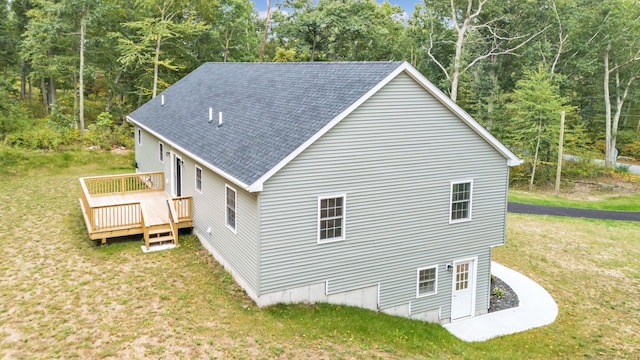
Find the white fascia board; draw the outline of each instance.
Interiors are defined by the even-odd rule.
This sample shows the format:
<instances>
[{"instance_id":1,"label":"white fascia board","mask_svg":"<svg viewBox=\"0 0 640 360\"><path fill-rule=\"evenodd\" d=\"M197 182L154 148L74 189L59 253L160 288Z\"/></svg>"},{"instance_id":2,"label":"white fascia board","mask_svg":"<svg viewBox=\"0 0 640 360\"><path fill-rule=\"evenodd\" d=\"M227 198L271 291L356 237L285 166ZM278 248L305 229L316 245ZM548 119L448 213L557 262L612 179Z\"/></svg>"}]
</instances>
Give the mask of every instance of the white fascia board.
<instances>
[{"instance_id":1,"label":"white fascia board","mask_svg":"<svg viewBox=\"0 0 640 360\"><path fill-rule=\"evenodd\" d=\"M305 150L311 145L335 126L371 97L403 71L406 62L402 64L355 102L332 120L319 131L286 157L279 163L252 184L250 185L249 190L251 192L258 192L263 190L263 186L265 182Z\"/></svg>"},{"instance_id":2,"label":"white fascia board","mask_svg":"<svg viewBox=\"0 0 640 360\"><path fill-rule=\"evenodd\" d=\"M243 189L247 191L251 192L248 185L237 179L229 174L214 166L208 162L177 145L167 138L162 136L156 132L145 126L141 124L131 117L127 115L126 119L135 125L143 129L177 150L214 172Z\"/></svg>"},{"instance_id":3,"label":"white fascia board","mask_svg":"<svg viewBox=\"0 0 640 360\"><path fill-rule=\"evenodd\" d=\"M455 114L507 159L507 166L516 166L522 164L523 160L520 159L514 154L503 144L498 140L489 132L458 105L454 102L427 79L417 70L406 62L400 66L404 71L444 105Z\"/></svg>"}]
</instances>

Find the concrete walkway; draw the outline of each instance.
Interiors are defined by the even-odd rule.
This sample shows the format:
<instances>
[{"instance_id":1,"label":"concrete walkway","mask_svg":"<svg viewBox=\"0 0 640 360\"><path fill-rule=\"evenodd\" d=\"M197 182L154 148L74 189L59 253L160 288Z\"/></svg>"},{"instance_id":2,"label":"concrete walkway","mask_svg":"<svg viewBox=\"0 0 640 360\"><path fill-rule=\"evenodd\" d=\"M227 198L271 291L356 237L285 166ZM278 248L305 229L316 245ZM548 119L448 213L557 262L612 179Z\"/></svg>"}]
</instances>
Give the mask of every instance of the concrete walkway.
<instances>
[{"instance_id":1,"label":"concrete walkway","mask_svg":"<svg viewBox=\"0 0 640 360\"><path fill-rule=\"evenodd\" d=\"M493 261L491 273L509 285L519 298L519 306L517 307L452 322L444 325L447 330L460 339L468 342L483 341L499 336L511 334L550 324L554 321L558 313L558 306L547 291L531 279L515 271Z\"/></svg>"}]
</instances>

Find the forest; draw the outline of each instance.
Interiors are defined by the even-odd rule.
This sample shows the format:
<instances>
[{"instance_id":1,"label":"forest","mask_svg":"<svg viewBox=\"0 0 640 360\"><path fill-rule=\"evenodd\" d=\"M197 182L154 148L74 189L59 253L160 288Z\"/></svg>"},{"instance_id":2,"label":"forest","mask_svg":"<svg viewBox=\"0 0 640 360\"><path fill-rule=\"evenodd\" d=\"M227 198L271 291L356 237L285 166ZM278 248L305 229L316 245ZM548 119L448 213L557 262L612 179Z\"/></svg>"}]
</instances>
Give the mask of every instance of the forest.
<instances>
[{"instance_id":1,"label":"forest","mask_svg":"<svg viewBox=\"0 0 640 360\"><path fill-rule=\"evenodd\" d=\"M411 9L373 0L267 0L267 15L259 15L251 0L0 0L0 141L6 146L56 150L79 145L103 148L131 145L131 129L124 116L204 62L366 61L407 60L525 161L522 178L537 164L542 170L539 181L547 181L554 176L562 111L566 114L564 144L566 152L590 158L604 158L606 166L614 164L616 155L640 159L640 109L634 100L640 92L640 8L635 0L424 0Z\"/></svg>"}]
</instances>

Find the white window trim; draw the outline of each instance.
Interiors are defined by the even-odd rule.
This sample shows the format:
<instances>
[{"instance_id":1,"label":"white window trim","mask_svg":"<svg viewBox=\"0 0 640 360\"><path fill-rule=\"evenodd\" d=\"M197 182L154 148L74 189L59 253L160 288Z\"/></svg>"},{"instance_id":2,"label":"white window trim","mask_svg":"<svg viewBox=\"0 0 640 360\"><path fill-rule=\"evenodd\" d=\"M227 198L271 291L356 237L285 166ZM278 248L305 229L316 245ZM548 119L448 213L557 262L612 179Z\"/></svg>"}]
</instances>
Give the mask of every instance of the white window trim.
<instances>
[{"instance_id":1,"label":"white window trim","mask_svg":"<svg viewBox=\"0 0 640 360\"><path fill-rule=\"evenodd\" d=\"M165 154L164 153L164 144L162 142L158 142L159 146L159 161L162 163L164 163Z\"/></svg>"},{"instance_id":2,"label":"white window trim","mask_svg":"<svg viewBox=\"0 0 640 360\"><path fill-rule=\"evenodd\" d=\"M224 194L225 204L225 219L224 219L226 227L230 230L235 234L237 234L238 220L238 194L236 189L232 187L227 184L225 184L225 190ZM235 225L233 228L228 222L228 211L227 192L230 188L233 192L234 190L235 202Z\"/></svg>"},{"instance_id":3,"label":"white window trim","mask_svg":"<svg viewBox=\"0 0 640 360\"><path fill-rule=\"evenodd\" d=\"M450 197L449 218L449 224L454 223L467 222L472 220L473 198L473 178L468 180L456 181L452 181L450 185ZM459 219L452 219L453 195L453 189L454 185L458 184L462 184L464 183L470 183L469 200L469 209L467 218Z\"/></svg>"},{"instance_id":4,"label":"white window trim","mask_svg":"<svg viewBox=\"0 0 640 360\"><path fill-rule=\"evenodd\" d=\"M342 194L328 195L318 196L317 205L317 217L316 222L317 226L316 230L317 242L319 244L323 244L344 241L346 238L347 211L347 197L346 192ZM320 219L321 207L321 201L325 199L338 198L343 197L343 204L342 227L342 235L340 238L320 239L320 225L321 217Z\"/></svg>"},{"instance_id":5,"label":"white window trim","mask_svg":"<svg viewBox=\"0 0 640 360\"><path fill-rule=\"evenodd\" d=\"M142 146L142 145L141 129L137 128L138 141L138 145Z\"/></svg>"},{"instance_id":6,"label":"white window trim","mask_svg":"<svg viewBox=\"0 0 640 360\"><path fill-rule=\"evenodd\" d=\"M417 269L416 274L416 298L421 298L436 295L438 291L438 265L434 265L432 266L422 267ZM426 294L421 294L419 293L420 283L420 271L424 270L433 269L431 268L435 269L435 275L434 292Z\"/></svg>"},{"instance_id":7,"label":"white window trim","mask_svg":"<svg viewBox=\"0 0 640 360\"><path fill-rule=\"evenodd\" d=\"M194 189L201 194L203 193L203 173L202 168L197 165L195 165L194 174ZM200 189L198 189L198 170L200 170ZM226 198L226 188L225 190L225 200Z\"/></svg>"}]
</instances>

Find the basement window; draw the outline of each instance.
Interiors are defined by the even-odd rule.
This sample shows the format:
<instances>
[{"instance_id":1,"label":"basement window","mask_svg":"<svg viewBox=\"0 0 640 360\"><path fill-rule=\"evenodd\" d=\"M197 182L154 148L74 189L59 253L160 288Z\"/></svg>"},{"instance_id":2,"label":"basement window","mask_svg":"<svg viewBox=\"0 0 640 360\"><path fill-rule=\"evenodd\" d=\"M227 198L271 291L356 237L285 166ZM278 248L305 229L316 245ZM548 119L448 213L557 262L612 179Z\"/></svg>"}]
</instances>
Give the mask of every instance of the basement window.
<instances>
[{"instance_id":1,"label":"basement window","mask_svg":"<svg viewBox=\"0 0 640 360\"><path fill-rule=\"evenodd\" d=\"M417 269L417 283L416 296L417 298L425 296L432 295L437 293L437 266L431 266Z\"/></svg>"}]
</instances>

